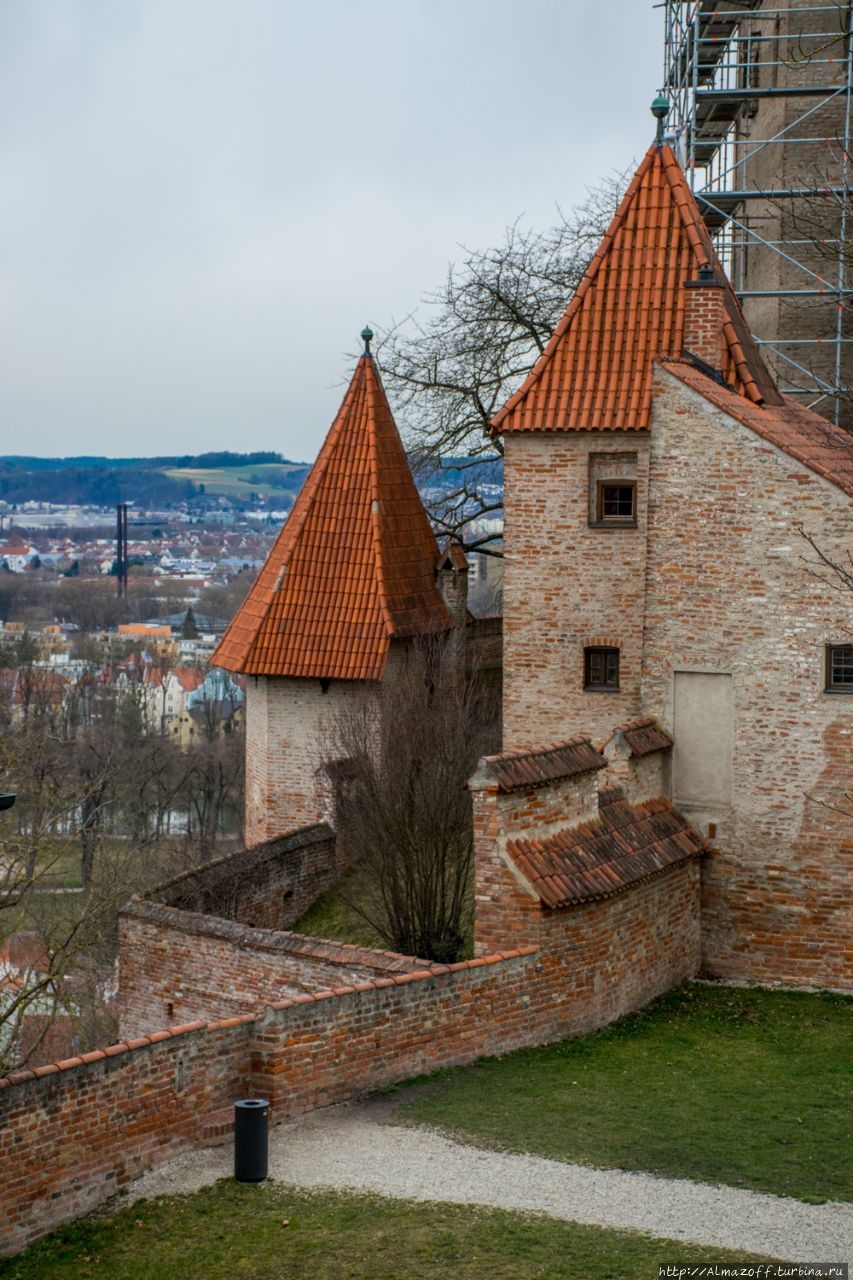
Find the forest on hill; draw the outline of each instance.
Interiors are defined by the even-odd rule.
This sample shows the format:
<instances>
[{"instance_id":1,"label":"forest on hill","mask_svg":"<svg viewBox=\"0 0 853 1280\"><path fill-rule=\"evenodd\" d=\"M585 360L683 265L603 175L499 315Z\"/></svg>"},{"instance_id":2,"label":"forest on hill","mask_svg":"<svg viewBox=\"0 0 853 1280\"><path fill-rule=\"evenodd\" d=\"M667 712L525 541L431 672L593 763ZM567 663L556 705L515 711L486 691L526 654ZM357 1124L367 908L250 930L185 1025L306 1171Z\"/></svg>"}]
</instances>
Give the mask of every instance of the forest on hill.
<instances>
[{"instance_id":1,"label":"forest on hill","mask_svg":"<svg viewBox=\"0 0 853 1280\"><path fill-rule=\"evenodd\" d=\"M0 457L0 500L14 506L27 501L104 506L128 501L143 507L171 507L202 496L208 491L203 479L196 478L199 472L216 474L226 479L215 487L215 492L227 492L227 475L239 468L241 479L236 488L245 489L246 468L259 467L258 488L275 476L275 488L282 488L282 477L289 478L285 489L297 489L307 470L306 464L294 464L275 451L260 451L243 454L226 451L217 451L195 455L143 458L112 458L104 456L75 456L60 458L17 456Z\"/></svg>"}]
</instances>

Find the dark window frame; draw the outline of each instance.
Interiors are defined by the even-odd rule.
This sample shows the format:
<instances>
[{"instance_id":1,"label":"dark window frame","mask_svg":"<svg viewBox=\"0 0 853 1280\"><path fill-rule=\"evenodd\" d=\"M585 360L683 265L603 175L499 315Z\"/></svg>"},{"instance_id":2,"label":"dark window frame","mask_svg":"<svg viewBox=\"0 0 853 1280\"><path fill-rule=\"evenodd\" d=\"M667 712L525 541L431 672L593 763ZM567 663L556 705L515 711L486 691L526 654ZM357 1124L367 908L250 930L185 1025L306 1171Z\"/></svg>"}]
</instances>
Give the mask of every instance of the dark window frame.
<instances>
[{"instance_id":1,"label":"dark window frame","mask_svg":"<svg viewBox=\"0 0 853 1280\"><path fill-rule=\"evenodd\" d=\"M620 691L620 648L612 646L589 646L584 649L584 691L616 693Z\"/></svg>"},{"instance_id":2,"label":"dark window frame","mask_svg":"<svg viewBox=\"0 0 853 1280\"><path fill-rule=\"evenodd\" d=\"M630 479L606 478L596 480L595 509L595 520L591 522L593 527L616 528L637 528L637 481ZM606 490L629 490L631 495L630 514L609 514L605 513Z\"/></svg>"},{"instance_id":3,"label":"dark window frame","mask_svg":"<svg viewBox=\"0 0 853 1280\"><path fill-rule=\"evenodd\" d=\"M827 644L825 650L825 676L824 691L829 693L853 695L853 644ZM846 676L842 679L836 678L837 673ZM842 672L841 667L847 668L847 672Z\"/></svg>"}]
</instances>

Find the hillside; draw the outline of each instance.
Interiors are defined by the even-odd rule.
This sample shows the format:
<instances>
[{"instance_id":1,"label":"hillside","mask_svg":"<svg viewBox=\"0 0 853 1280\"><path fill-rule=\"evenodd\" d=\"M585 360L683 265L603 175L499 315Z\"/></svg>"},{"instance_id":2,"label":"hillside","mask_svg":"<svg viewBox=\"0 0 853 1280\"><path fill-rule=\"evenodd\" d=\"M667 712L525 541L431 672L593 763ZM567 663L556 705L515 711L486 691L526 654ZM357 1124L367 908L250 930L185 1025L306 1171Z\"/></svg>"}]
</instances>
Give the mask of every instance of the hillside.
<instances>
[{"instance_id":1,"label":"hillside","mask_svg":"<svg viewBox=\"0 0 853 1280\"><path fill-rule=\"evenodd\" d=\"M269 451L243 454L224 452L149 458L111 458L104 456L45 458L21 456L0 457L0 500L12 506L30 501L63 504L107 506L126 501L141 506L171 507L209 495L248 500L261 493L288 506L308 472L308 464L290 461Z\"/></svg>"}]
</instances>

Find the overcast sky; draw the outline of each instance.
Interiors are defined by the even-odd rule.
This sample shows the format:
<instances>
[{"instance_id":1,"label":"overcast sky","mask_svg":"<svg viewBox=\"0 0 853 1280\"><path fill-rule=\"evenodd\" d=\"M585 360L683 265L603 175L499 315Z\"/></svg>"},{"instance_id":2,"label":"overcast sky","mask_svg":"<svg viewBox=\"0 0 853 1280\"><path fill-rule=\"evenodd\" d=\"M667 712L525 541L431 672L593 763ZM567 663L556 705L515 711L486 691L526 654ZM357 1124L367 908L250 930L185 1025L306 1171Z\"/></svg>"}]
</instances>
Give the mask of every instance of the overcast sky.
<instances>
[{"instance_id":1,"label":"overcast sky","mask_svg":"<svg viewBox=\"0 0 853 1280\"><path fill-rule=\"evenodd\" d=\"M439 285L460 244L488 248L515 218L545 228L600 178L640 158L655 134L648 106L661 81L663 12L648 0L524 0L82 0L0 0L0 453L150 455L223 449L275 449L300 460L313 458L338 406L364 323L380 328L412 311L424 292Z\"/></svg>"}]
</instances>

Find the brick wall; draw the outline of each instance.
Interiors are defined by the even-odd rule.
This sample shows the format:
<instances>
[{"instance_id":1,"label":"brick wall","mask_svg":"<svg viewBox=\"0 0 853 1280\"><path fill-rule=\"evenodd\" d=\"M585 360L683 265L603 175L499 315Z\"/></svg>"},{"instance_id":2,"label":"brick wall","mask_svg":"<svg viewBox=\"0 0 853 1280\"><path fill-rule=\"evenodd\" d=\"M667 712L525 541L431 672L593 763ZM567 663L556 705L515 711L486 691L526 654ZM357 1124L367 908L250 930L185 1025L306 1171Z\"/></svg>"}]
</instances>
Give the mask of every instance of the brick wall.
<instances>
[{"instance_id":1,"label":"brick wall","mask_svg":"<svg viewBox=\"0 0 853 1280\"><path fill-rule=\"evenodd\" d=\"M544 838L559 830L596 816L598 774L592 771L558 783L508 794L472 778L476 875L475 948L480 955L511 946L535 945L539 951L545 1009L571 1009L572 1029L586 1031L610 1021L697 973L700 962L699 870L697 861L682 864L604 900L553 910L545 909L505 852L509 838ZM635 797L639 801L659 792L644 789L635 774ZM649 770L645 781L652 782L661 776Z\"/></svg>"},{"instance_id":2,"label":"brick wall","mask_svg":"<svg viewBox=\"0 0 853 1280\"><path fill-rule=\"evenodd\" d=\"M510 433L505 439L504 624L504 751L514 751L589 733L596 745L607 739L615 726L639 715L640 666L645 562L645 522L649 434L641 432ZM592 527L590 523L590 455L636 454L637 528ZM620 692L586 692L583 687L585 645L609 645L620 649Z\"/></svg>"},{"instance_id":3,"label":"brick wall","mask_svg":"<svg viewBox=\"0 0 853 1280\"><path fill-rule=\"evenodd\" d=\"M680 868L612 902L541 921L542 949L519 947L454 965L422 967L271 1003L262 1014L171 1028L51 1067L21 1072L0 1082L0 1153L6 1173L0 1184L0 1253L11 1253L95 1207L136 1176L225 1131L233 1100L252 1093L272 1100L274 1122L440 1067L468 1063L481 1056L552 1041L599 1026L686 976L696 941L688 924L696 889ZM197 955L198 939L188 935L188 949ZM137 917L130 927L141 930L151 924ZM163 959L176 942L169 937Z\"/></svg>"},{"instance_id":4,"label":"brick wall","mask_svg":"<svg viewBox=\"0 0 853 1280\"><path fill-rule=\"evenodd\" d=\"M246 1090L251 1022L237 1020L172 1029L145 1040L120 1044L59 1064L23 1071L0 1082L0 1149L4 1171L0 1186L0 1254L16 1252L65 1222L86 1214L143 1173L202 1141L205 1116L241 1096Z\"/></svg>"},{"instance_id":5,"label":"brick wall","mask_svg":"<svg viewBox=\"0 0 853 1280\"><path fill-rule=\"evenodd\" d=\"M238 923L166 907L161 904L136 901L119 918L119 981L118 1014L121 1035L138 1036L170 1024L254 1012L268 1004L288 997L429 967L423 962L385 952L266 929L249 928Z\"/></svg>"},{"instance_id":6,"label":"brick wall","mask_svg":"<svg viewBox=\"0 0 853 1280\"><path fill-rule=\"evenodd\" d=\"M503 619L499 616L469 618L466 630L466 654L468 674L485 670L499 670L502 665L502 631Z\"/></svg>"},{"instance_id":7,"label":"brick wall","mask_svg":"<svg viewBox=\"0 0 853 1280\"><path fill-rule=\"evenodd\" d=\"M210 915L258 928L286 930L307 911L320 895L336 883L342 869L334 832L324 823L240 851L178 876L145 895L145 900L185 911Z\"/></svg>"},{"instance_id":8,"label":"brick wall","mask_svg":"<svg viewBox=\"0 0 853 1280\"><path fill-rule=\"evenodd\" d=\"M843 795L853 790L853 696L824 693L824 645L848 642L853 629L853 594L834 590L808 571L814 555L797 530L801 524L829 555L842 559L851 549L853 503L838 489L713 407L666 372L657 370L652 436L645 652L642 687L643 711L674 729L674 672L725 673L731 677L734 716L731 803L677 803L704 834L713 823L716 852L704 865L703 916L704 966L719 977L848 988L853 980L853 957L845 941L853 933L848 888L853 822Z\"/></svg>"},{"instance_id":9,"label":"brick wall","mask_svg":"<svg viewBox=\"0 0 853 1280\"><path fill-rule=\"evenodd\" d=\"M334 819L328 782L323 769L323 741L331 722L347 708L378 695L379 686L376 682L331 681L324 692L320 680L285 678L248 677L246 695L246 783L245 836L248 847L279 836L296 828Z\"/></svg>"},{"instance_id":10,"label":"brick wall","mask_svg":"<svg viewBox=\"0 0 853 1280\"><path fill-rule=\"evenodd\" d=\"M434 1069L558 1038L591 1026L588 1004L576 1011L571 1000L555 995L550 974L532 947L456 964L378 979L272 1004L261 1017L192 1024L144 1037L56 1066L21 1072L0 1082L0 1150L7 1173L0 1185L0 1253L12 1253L63 1223L91 1210L136 1176L211 1138L235 1099L252 1093L272 1100L274 1122Z\"/></svg>"}]
</instances>

